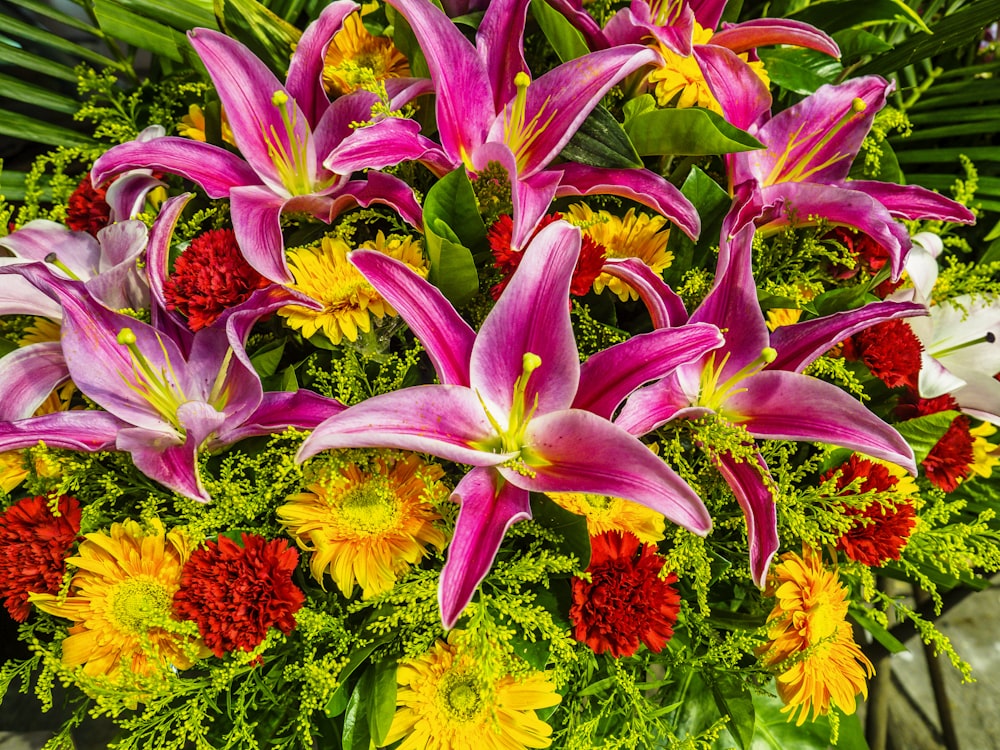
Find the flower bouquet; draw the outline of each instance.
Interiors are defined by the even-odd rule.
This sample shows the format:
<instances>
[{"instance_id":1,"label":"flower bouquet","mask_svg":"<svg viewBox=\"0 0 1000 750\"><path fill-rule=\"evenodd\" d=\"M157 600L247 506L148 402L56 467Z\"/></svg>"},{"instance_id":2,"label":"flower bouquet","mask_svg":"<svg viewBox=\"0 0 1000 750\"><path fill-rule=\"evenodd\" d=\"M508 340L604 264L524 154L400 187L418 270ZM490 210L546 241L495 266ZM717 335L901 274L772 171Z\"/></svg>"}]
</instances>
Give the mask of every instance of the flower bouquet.
<instances>
[{"instance_id":1,"label":"flower bouquet","mask_svg":"<svg viewBox=\"0 0 1000 750\"><path fill-rule=\"evenodd\" d=\"M1000 563L994 467L1000 414L1000 248L983 215L999 206L973 162L946 140L952 176L904 182L902 164L919 176L923 157L901 137L951 100L970 105L993 70L989 2L935 3L920 15L901 1L871 7L855 22L834 2L727 7L721 0L597 2L575 0L240 2L122 5L82 2L83 18L30 8L103 40L113 57L76 45L76 130L52 122L24 129L55 147L5 184L0 265L0 598L25 650L0 668L0 691L31 692L65 722L46 748L70 748L96 718L113 727L113 748L554 748L867 747L854 712L874 672L873 653L903 649L893 623L909 623L967 674L968 668L931 621L947 590L982 587ZM922 610L885 581L917 586L932 602Z\"/></svg>"}]
</instances>

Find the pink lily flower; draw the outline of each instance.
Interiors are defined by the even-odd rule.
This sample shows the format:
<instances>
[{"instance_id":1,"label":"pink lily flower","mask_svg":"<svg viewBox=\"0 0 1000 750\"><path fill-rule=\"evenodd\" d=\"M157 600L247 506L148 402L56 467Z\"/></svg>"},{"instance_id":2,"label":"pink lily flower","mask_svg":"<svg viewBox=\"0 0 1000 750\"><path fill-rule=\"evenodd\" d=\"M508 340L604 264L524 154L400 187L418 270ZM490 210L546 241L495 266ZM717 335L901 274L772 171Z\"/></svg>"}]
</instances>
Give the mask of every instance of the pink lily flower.
<instances>
[{"instance_id":1,"label":"pink lily flower","mask_svg":"<svg viewBox=\"0 0 1000 750\"><path fill-rule=\"evenodd\" d=\"M351 447L390 447L423 452L474 467L457 485L452 497L462 505L440 582L439 599L444 627L451 628L489 570L507 529L516 521L531 517L530 492L569 491L613 495L643 503L695 533L706 534L712 522L698 496L640 441L609 421L611 414L632 390L721 344L720 332L711 325L694 325L638 336L597 354L581 366L567 304L570 282L581 245L580 231L561 221L542 229L527 247L510 283L476 334L436 289L400 263L378 253L357 250L350 259L406 321L427 350L442 384L412 387L370 398L323 422L303 444L296 459L302 461L324 450Z\"/></svg>"},{"instance_id":2,"label":"pink lily flower","mask_svg":"<svg viewBox=\"0 0 1000 750\"><path fill-rule=\"evenodd\" d=\"M150 168L179 175L200 185L211 198L229 198L236 238L249 264L265 277L279 284L293 281L285 259L280 217L286 211L304 212L328 223L346 208L383 202L398 211L406 221L420 226L422 214L410 188L399 179L375 171L365 179L351 180L348 173L335 173L322 166L324 157L351 132L351 123L370 120L373 95L366 92L329 101L321 84L324 48L347 16L359 6L348 0L333 1L305 31L293 55L286 82L283 86L263 62L242 44L221 33L206 29L194 29L187 35L213 80L242 158L221 147L174 136L132 141L109 149L93 164L92 179L95 185L116 174L136 168ZM419 92L419 87L406 86L404 98Z\"/></svg>"},{"instance_id":3,"label":"pink lily flower","mask_svg":"<svg viewBox=\"0 0 1000 750\"><path fill-rule=\"evenodd\" d=\"M626 402L614 423L639 437L677 418L696 418L712 413L745 429L751 438L829 443L889 461L916 473L913 451L893 427L881 420L840 388L802 373L806 366L846 337L886 319L926 314L921 305L905 302L882 302L768 331L756 293L757 287L751 272L751 247L753 223L739 229L730 244L724 231L716 282L710 293L689 319L675 301L676 296L661 282L643 299L651 299L671 326L692 322L714 324L725 333L725 343L659 381L636 391ZM773 488L775 484L759 451L754 461L739 461L729 452L714 453L717 467L730 486L746 517L752 580L763 588L771 560L779 548Z\"/></svg>"},{"instance_id":4,"label":"pink lily flower","mask_svg":"<svg viewBox=\"0 0 1000 750\"><path fill-rule=\"evenodd\" d=\"M589 54L565 63L532 81L524 58L522 40L528 0L498 0L489 4L473 45L447 16L429 0L389 0L408 21L426 57L436 95L436 117L441 146L420 135L417 122L391 117L356 131L333 150L325 165L336 172L349 172L364 166L379 168L418 159L439 175L463 166L474 175L496 161L509 173L512 189L514 230L512 245L522 249L554 198L594 194L615 194L638 201L665 215L690 237L701 231L698 213L672 184L648 170L599 168L573 163L552 166L553 161L604 95L628 74L656 60L656 53L640 45L626 45Z\"/></svg>"}]
</instances>

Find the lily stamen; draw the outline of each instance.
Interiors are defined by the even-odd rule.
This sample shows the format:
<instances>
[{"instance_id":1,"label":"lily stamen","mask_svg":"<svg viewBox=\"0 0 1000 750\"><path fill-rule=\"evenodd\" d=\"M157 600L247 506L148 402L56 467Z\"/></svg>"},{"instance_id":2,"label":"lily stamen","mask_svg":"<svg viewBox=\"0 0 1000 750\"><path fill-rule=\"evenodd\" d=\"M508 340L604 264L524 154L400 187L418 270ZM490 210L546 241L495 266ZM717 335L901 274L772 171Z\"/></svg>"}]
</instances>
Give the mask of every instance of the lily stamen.
<instances>
[{"instance_id":1,"label":"lily stamen","mask_svg":"<svg viewBox=\"0 0 1000 750\"><path fill-rule=\"evenodd\" d=\"M764 347L759 356L747 364L720 384L718 380L730 357L728 352L716 369L714 362L714 353L710 355L707 363L702 373L699 403L717 412L721 411L721 405L731 396L746 390L745 388L735 388L736 384L759 372L776 359L777 353L773 347Z\"/></svg>"},{"instance_id":2,"label":"lily stamen","mask_svg":"<svg viewBox=\"0 0 1000 750\"><path fill-rule=\"evenodd\" d=\"M970 347L985 343L992 344L996 342L997 338L993 332L987 332L984 336L968 341L954 345L945 349L935 351L933 356L938 357L950 354L961 350Z\"/></svg>"},{"instance_id":3,"label":"lily stamen","mask_svg":"<svg viewBox=\"0 0 1000 750\"><path fill-rule=\"evenodd\" d=\"M276 90L272 96L272 102L279 110L290 150L286 150L283 140L274 127L270 126L270 133L265 133L264 137L269 155L279 174L283 185L293 195L304 195L313 192L314 187L311 183L307 161L308 135L303 143L299 143L296 136L297 112L293 109L289 112L289 95L282 90Z\"/></svg>"},{"instance_id":4,"label":"lily stamen","mask_svg":"<svg viewBox=\"0 0 1000 750\"><path fill-rule=\"evenodd\" d=\"M80 281L81 279L62 262L58 258L58 257L54 251L45 256L44 261L58 268L66 274L72 280Z\"/></svg>"},{"instance_id":5,"label":"lily stamen","mask_svg":"<svg viewBox=\"0 0 1000 750\"><path fill-rule=\"evenodd\" d=\"M798 157L797 164L785 172L787 161L796 147L806 139L799 139L806 122L789 139L787 148L776 161L770 173L762 184L769 185L784 181L805 181L814 174L845 158L849 158L849 154L838 152L817 165L811 165L812 159L848 124L867 109L867 104L861 98L855 97L847 111L807 153Z\"/></svg>"},{"instance_id":6,"label":"lily stamen","mask_svg":"<svg viewBox=\"0 0 1000 750\"><path fill-rule=\"evenodd\" d=\"M136 336L130 328L122 328L117 337L117 342L128 349L131 359L134 382L129 381L123 373L122 377L128 388L148 402L159 414L176 428L182 430L177 415L178 407L189 400L178 385L178 379L171 364L166 348L157 334L166 366L157 372L148 359L138 348Z\"/></svg>"},{"instance_id":7,"label":"lily stamen","mask_svg":"<svg viewBox=\"0 0 1000 750\"><path fill-rule=\"evenodd\" d=\"M527 90L531 82L530 76L522 71L515 75L514 80L517 91L515 98L511 105L509 115L505 115L505 141L514 155L519 170L525 168L527 157L533 144L542 132L555 118L556 113L552 112L544 123L539 124L545 109L546 101L530 121L526 121L526 98Z\"/></svg>"}]
</instances>

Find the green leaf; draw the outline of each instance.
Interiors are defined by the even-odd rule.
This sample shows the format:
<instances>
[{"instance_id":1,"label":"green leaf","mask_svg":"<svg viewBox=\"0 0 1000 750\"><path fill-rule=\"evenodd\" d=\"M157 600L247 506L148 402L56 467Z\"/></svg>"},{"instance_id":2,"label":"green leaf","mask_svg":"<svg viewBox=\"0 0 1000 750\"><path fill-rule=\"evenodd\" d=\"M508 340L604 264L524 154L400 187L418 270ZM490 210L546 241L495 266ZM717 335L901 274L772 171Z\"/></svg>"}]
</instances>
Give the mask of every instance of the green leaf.
<instances>
[{"instance_id":1,"label":"green leaf","mask_svg":"<svg viewBox=\"0 0 1000 750\"><path fill-rule=\"evenodd\" d=\"M366 712L368 705L368 698L373 690L375 674L374 669L369 669L362 675L350 697L344 717L344 723L342 735L342 745L345 750L370 750L371 738Z\"/></svg>"},{"instance_id":2,"label":"green leaf","mask_svg":"<svg viewBox=\"0 0 1000 750\"><path fill-rule=\"evenodd\" d=\"M74 114L79 108L79 103L74 99L42 87L34 83L27 82L23 78L17 78L0 74L0 96L17 101L22 101L49 110L66 114Z\"/></svg>"},{"instance_id":3,"label":"green leaf","mask_svg":"<svg viewBox=\"0 0 1000 750\"><path fill-rule=\"evenodd\" d=\"M283 372L281 384L281 391L294 392L299 389L298 381L294 366L289 366Z\"/></svg>"},{"instance_id":4,"label":"green leaf","mask_svg":"<svg viewBox=\"0 0 1000 750\"><path fill-rule=\"evenodd\" d=\"M0 338L0 358L9 353L19 348L16 343L4 338Z\"/></svg>"},{"instance_id":5,"label":"green leaf","mask_svg":"<svg viewBox=\"0 0 1000 750\"><path fill-rule=\"evenodd\" d=\"M262 378L269 377L275 373L281 361L285 346L285 341L283 340L270 342L253 353L250 357L250 361L258 375Z\"/></svg>"},{"instance_id":6,"label":"green leaf","mask_svg":"<svg viewBox=\"0 0 1000 750\"><path fill-rule=\"evenodd\" d=\"M116 0L122 6L138 14L163 23L183 31L198 27L210 28L218 31L218 26L212 0L171 0L171 2L162 2L162 0Z\"/></svg>"},{"instance_id":7,"label":"green leaf","mask_svg":"<svg viewBox=\"0 0 1000 750\"><path fill-rule=\"evenodd\" d=\"M436 182L428 192L424 204L424 214L425 224L433 226L440 220L451 229L454 236L448 236L454 241L462 244L476 252L485 247L487 230L479 213L477 201L471 183L464 167L459 167Z\"/></svg>"},{"instance_id":8,"label":"green leaf","mask_svg":"<svg viewBox=\"0 0 1000 750\"><path fill-rule=\"evenodd\" d=\"M349 702L346 686L351 675L366 662L374 650L389 640L390 636L383 636L363 647L351 652L348 662L337 676L339 684L325 709L325 713L332 718L337 716L347 708Z\"/></svg>"},{"instance_id":9,"label":"green leaf","mask_svg":"<svg viewBox=\"0 0 1000 750\"><path fill-rule=\"evenodd\" d=\"M24 8L40 16L52 19L65 26L85 32L95 36L100 36L99 29L75 17L52 7L47 3L40 0L7 0L11 4Z\"/></svg>"},{"instance_id":10,"label":"green leaf","mask_svg":"<svg viewBox=\"0 0 1000 750\"><path fill-rule=\"evenodd\" d=\"M220 21L223 31L244 44L268 66L280 79L284 79L290 60L292 50L301 36L301 31L274 13L257 0L215 0L215 14Z\"/></svg>"},{"instance_id":11,"label":"green leaf","mask_svg":"<svg viewBox=\"0 0 1000 750\"><path fill-rule=\"evenodd\" d=\"M915 459L918 464L922 462L948 429L959 412L952 409L918 417L893 425L914 451Z\"/></svg>"},{"instance_id":12,"label":"green leaf","mask_svg":"<svg viewBox=\"0 0 1000 750\"><path fill-rule=\"evenodd\" d=\"M926 33L931 33L919 15L901 0L831 0L812 5L791 15L790 18L808 23L818 27L831 34L847 28L900 22L912 24Z\"/></svg>"},{"instance_id":13,"label":"green leaf","mask_svg":"<svg viewBox=\"0 0 1000 750\"><path fill-rule=\"evenodd\" d=\"M835 82L843 71L843 67L836 59L814 50L791 48L760 49L759 54L772 83L784 89L805 95L811 94L822 85Z\"/></svg>"},{"instance_id":14,"label":"green leaf","mask_svg":"<svg viewBox=\"0 0 1000 750\"><path fill-rule=\"evenodd\" d=\"M830 739L829 719L823 715L814 721L806 721L802 726L796 726L794 722L788 722L788 713L781 713L783 703L776 696L754 694L753 701L756 718L755 729L752 742L750 746L751 750L788 750L793 747L797 750L828 750Z\"/></svg>"},{"instance_id":15,"label":"green leaf","mask_svg":"<svg viewBox=\"0 0 1000 750\"><path fill-rule=\"evenodd\" d=\"M892 46L876 35L862 29L845 29L831 35L840 49L842 61L850 61L891 50Z\"/></svg>"},{"instance_id":16,"label":"green leaf","mask_svg":"<svg viewBox=\"0 0 1000 750\"><path fill-rule=\"evenodd\" d=\"M907 646L891 635L888 630L875 620L868 615L865 610L858 607L852 607L849 611L850 617L872 635L875 640L882 645L891 653L900 653L907 650Z\"/></svg>"},{"instance_id":17,"label":"green leaf","mask_svg":"<svg viewBox=\"0 0 1000 750\"><path fill-rule=\"evenodd\" d=\"M531 5L532 14L561 61L566 62L581 57L590 51L581 32L574 27L563 14L553 9L543 0L532 0Z\"/></svg>"},{"instance_id":18,"label":"green leaf","mask_svg":"<svg viewBox=\"0 0 1000 750\"><path fill-rule=\"evenodd\" d=\"M666 248L675 256L672 264L666 269L665 278L668 284L676 285L691 267L706 267L711 248L718 245L722 221L732 202L731 197L719 184L699 168L693 167L681 187L682 194L694 205L702 219L702 228L699 239L695 243L680 231L671 231Z\"/></svg>"},{"instance_id":19,"label":"green leaf","mask_svg":"<svg viewBox=\"0 0 1000 750\"><path fill-rule=\"evenodd\" d=\"M72 57L87 60L102 66L115 64L113 60L93 50L78 44L71 42L56 34L5 14L3 20L3 32L20 38L30 40L67 54Z\"/></svg>"},{"instance_id":20,"label":"green leaf","mask_svg":"<svg viewBox=\"0 0 1000 750\"><path fill-rule=\"evenodd\" d=\"M184 59L180 49L188 46L184 35L168 26L128 10L112 0L94 0L94 13L103 31L108 35L118 40L152 52L173 61L180 62Z\"/></svg>"},{"instance_id":21,"label":"green leaf","mask_svg":"<svg viewBox=\"0 0 1000 750\"><path fill-rule=\"evenodd\" d=\"M598 105L591 113L563 149L560 155L566 159L592 166L611 168L638 168L644 166L642 161L621 125L607 109Z\"/></svg>"},{"instance_id":22,"label":"green leaf","mask_svg":"<svg viewBox=\"0 0 1000 750\"><path fill-rule=\"evenodd\" d=\"M368 720L369 730L372 740L378 748L382 745L388 733L396 711L397 682L396 678L397 666L395 661L381 661L376 665L372 691L368 709Z\"/></svg>"},{"instance_id":23,"label":"green leaf","mask_svg":"<svg viewBox=\"0 0 1000 750\"><path fill-rule=\"evenodd\" d=\"M920 60L939 55L958 47L975 43L980 39L983 28L997 19L997 8L995 0L980 0L942 19L931 28L931 35L914 35L854 71L855 76L874 74L888 75ZM845 3L835 2L826 4L842 6ZM863 0L860 5L866 4Z\"/></svg>"},{"instance_id":24,"label":"green leaf","mask_svg":"<svg viewBox=\"0 0 1000 750\"><path fill-rule=\"evenodd\" d=\"M863 287L859 286L833 289L818 296L805 307L812 313L818 316L823 316L839 312L858 308L869 302L878 300Z\"/></svg>"},{"instance_id":25,"label":"green leaf","mask_svg":"<svg viewBox=\"0 0 1000 750\"><path fill-rule=\"evenodd\" d=\"M439 219L432 228L425 225L425 240L430 266L428 278L455 307L463 305L471 300L478 291L478 272L471 251L463 245L445 236L451 230Z\"/></svg>"},{"instance_id":26,"label":"green leaf","mask_svg":"<svg viewBox=\"0 0 1000 750\"><path fill-rule=\"evenodd\" d=\"M722 715L729 718L727 729L743 750L749 747L754 734L755 715L752 697L748 684L742 677L734 673L714 671L709 680L710 688L717 707Z\"/></svg>"},{"instance_id":27,"label":"green leaf","mask_svg":"<svg viewBox=\"0 0 1000 750\"><path fill-rule=\"evenodd\" d=\"M26 51L10 44L0 42L0 63L6 63L30 71L46 75L75 84L78 80L73 68L46 58Z\"/></svg>"},{"instance_id":28,"label":"green leaf","mask_svg":"<svg viewBox=\"0 0 1000 750\"><path fill-rule=\"evenodd\" d=\"M764 146L751 135L731 125L714 112L700 108L659 109L642 113L626 120L624 128L639 155L686 155L695 156L725 154L760 149Z\"/></svg>"},{"instance_id":29,"label":"green leaf","mask_svg":"<svg viewBox=\"0 0 1000 750\"><path fill-rule=\"evenodd\" d=\"M589 564L591 552L590 537L585 517L568 511L543 494L531 493L531 504L533 521L545 528L554 531L560 535L563 541L557 547L559 552L577 557L581 568L586 568Z\"/></svg>"},{"instance_id":30,"label":"green leaf","mask_svg":"<svg viewBox=\"0 0 1000 750\"><path fill-rule=\"evenodd\" d=\"M85 147L94 145L93 140L85 135L61 126L42 121L19 113L0 110L0 134L40 143L56 146L78 146Z\"/></svg>"}]
</instances>

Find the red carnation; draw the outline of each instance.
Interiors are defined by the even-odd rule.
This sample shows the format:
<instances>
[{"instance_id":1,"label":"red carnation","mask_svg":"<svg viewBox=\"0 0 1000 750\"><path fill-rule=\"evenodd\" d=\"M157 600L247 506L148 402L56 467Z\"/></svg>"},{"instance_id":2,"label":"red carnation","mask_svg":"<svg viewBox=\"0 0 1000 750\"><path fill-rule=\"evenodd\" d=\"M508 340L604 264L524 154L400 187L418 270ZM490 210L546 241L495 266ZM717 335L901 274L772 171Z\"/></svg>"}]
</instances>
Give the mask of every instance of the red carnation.
<instances>
[{"instance_id":1,"label":"red carnation","mask_svg":"<svg viewBox=\"0 0 1000 750\"><path fill-rule=\"evenodd\" d=\"M937 487L946 492L953 492L962 481L970 475L974 459L973 446L974 438L971 434L971 422L967 416L959 414L951 423L947 430L921 463L928 480ZM959 403L949 393L929 400L921 398L911 391L897 408L897 415L904 419L912 418L949 410L959 411Z\"/></svg>"},{"instance_id":2,"label":"red carnation","mask_svg":"<svg viewBox=\"0 0 1000 750\"><path fill-rule=\"evenodd\" d=\"M651 651L659 652L672 637L680 602L679 595L671 585L678 580L672 572L665 579L659 576L665 562L652 544L642 545L632 533L606 532L600 535L591 537L592 555L589 567L590 582L575 577L572 584L573 600L569 615L575 626L574 638L585 643L598 655L608 651L616 658L634 655L642 641Z\"/></svg>"},{"instance_id":3,"label":"red carnation","mask_svg":"<svg viewBox=\"0 0 1000 750\"><path fill-rule=\"evenodd\" d=\"M96 236L97 232L110 224L110 207L106 200L106 190L93 185L88 173L69 197L65 224L72 230L86 232Z\"/></svg>"},{"instance_id":4,"label":"red carnation","mask_svg":"<svg viewBox=\"0 0 1000 750\"><path fill-rule=\"evenodd\" d=\"M250 266L243 257L231 229L218 229L207 231L193 239L189 246L175 262L173 272L163 285L168 310L177 310L187 317L190 329L196 331L211 324L226 310L244 301L256 290L267 286L270 282Z\"/></svg>"},{"instance_id":5,"label":"red carnation","mask_svg":"<svg viewBox=\"0 0 1000 750\"><path fill-rule=\"evenodd\" d=\"M847 360L861 360L876 377L880 378L890 388L905 386L915 387L921 364L921 355L922 345L908 324L900 319L892 319L870 327L850 337L844 342L843 355Z\"/></svg>"},{"instance_id":6,"label":"red carnation","mask_svg":"<svg viewBox=\"0 0 1000 750\"><path fill-rule=\"evenodd\" d=\"M219 658L237 647L249 652L263 641L269 628L273 626L287 634L296 626L294 615L304 603L304 593L290 581L299 559L298 552L284 540L269 541L258 535L242 533L242 547L225 536L193 552L183 569L180 587L173 597L174 611L179 618L195 621L205 642Z\"/></svg>"},{"instance_id":7,"label":"red carnation","mask_svg":"<svg viewBox=\"0 0 1000 750\"><path fill-rule=\"evenodd\" d=\"M845 515L858 518L853 527L839 538L836 546L845 552L848 558L871 567L877 567L889 560L898 560L902 549L906 544L915 522L914 508L907 498L900 498L897 502L884 504L879 501L873 501L863 508L843 507ZM861 479L857 494L872 492L886 492L896 486L899 481L884 465L852 455L850 459L838 468L823 475L824 482L837 471L841 472L836 483L837 490L842 490L856 480Z\"/></svg>"},{"instance_id":8,"label":"red carnation","mask_svg":"<svg viewBox=\"0 0 1000 750\"><path fill-rule=\"evenodd\" d=\"M864 270L871 276L877 275L890 259L888 251L881 245L868 235L862 232L841 227L837 227L826 235L825 239L833 240L846 247L857 263L857 267L853 269L848 269L841 266L836 267L833 272L835 278L850 278L856 274L859 267ZM885 298L901 285L901 281L894 282L887 279L879 284L874 291L880 297Z\"/></svg>"},{"instance_id":9,"label":"red carnation","mask_svg":"<svg viewBox=\"0 0 1000 750\"><path fill-rule=\"evenodd\" d=\"M511 248L513 225L511 216L504 214L488 230L487 239L494 256L494 264L503 276L502 280L491 289L491 295L496 301L509 282L522 257L522 252ZM584 296L591 290L594 281L602 271L606 254L606 249L587 235L583 233L581 252L574 270L570 291L574 296ZM532 236L546 226L562 218L560 213L544 215Z\"/></svg>"},{"instance_id":10,"label":"red carnation","mask_svg":"<svg viewBox=\"0 0 1000 750\"><path fill-rule=\"evenodd\" d=\"M0 515L0 595L4 600L4 605L14 620L24 622L30 614L29 593L57 594L62 587L65 570L65 557L79 534L81 514L79 503L76 498L61 496L58 502L58 515L53 515L46 498L40 496L21 499Z\"/></svg>"}]
</instances>

